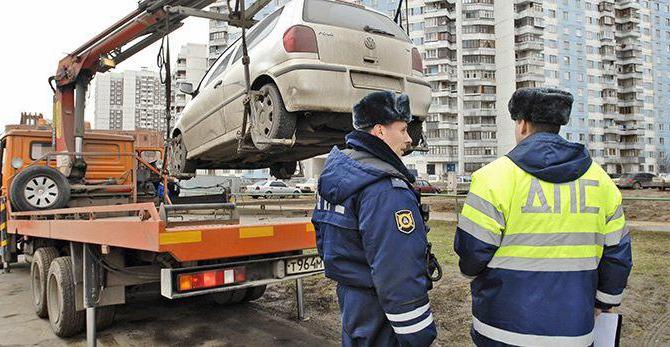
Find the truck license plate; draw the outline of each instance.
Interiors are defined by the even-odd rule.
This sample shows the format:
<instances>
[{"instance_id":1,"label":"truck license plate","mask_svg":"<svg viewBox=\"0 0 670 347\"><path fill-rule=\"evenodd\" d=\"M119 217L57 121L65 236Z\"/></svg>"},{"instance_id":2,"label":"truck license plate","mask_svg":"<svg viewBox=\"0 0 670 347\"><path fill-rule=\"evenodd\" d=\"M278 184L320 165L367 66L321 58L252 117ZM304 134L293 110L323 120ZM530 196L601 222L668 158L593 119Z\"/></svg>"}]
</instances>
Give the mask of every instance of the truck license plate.
<instances>
[{"instance_id":1,"label":"truck license plate","mask_svg":"<svg viewBox=\"0 0 670 347\"><path fill-rule=\"evenodd\" d=\"M302 258L287 260L286 265L286 272L288 275L293 274L303 273L317 271L324 269L324 265L322 259L318 256L311 256Z\"/></svg>"}]
</instances>

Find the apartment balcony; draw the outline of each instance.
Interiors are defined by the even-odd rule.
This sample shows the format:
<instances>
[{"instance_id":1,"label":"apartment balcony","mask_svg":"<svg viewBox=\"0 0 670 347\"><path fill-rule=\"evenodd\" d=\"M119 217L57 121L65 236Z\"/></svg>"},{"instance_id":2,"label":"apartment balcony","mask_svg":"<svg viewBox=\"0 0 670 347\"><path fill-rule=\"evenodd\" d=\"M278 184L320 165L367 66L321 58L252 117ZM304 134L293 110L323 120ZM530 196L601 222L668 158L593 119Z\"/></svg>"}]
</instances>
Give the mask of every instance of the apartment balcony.
<instances>
[{"instance_id":1,"label":"apartment balcony","mask_svg":"<svg viewBox=\"0 0 670 347\"><path fill-rule=\"evenodd\" d=\"M539 82L544 81L544 74L540 71L536 71L538 72L527 72L519 74L516 74L516 81L519 82L537 81Z\"/></svg>"},{"instance_id":2,"label":"apartment balcony","mask_svg":"<svg viewBox=\"0 0 670 347\"><path fill-rule=\"evenodd\" d=\"M497 129L497 125L495 124L464 124L463 126L463 130L466 131L496 131Z\"/></svg>"},{"instance_id":3,"label":"apartment balcony","mask_svg":"<svg viewBox=\"0 0 670 347\"><path fill-rule=\"evenodd\" d=\"M641 8L640 4L635 0L625 0L623 1L616 1L614 7L614 8L618 10L631 9L635 9L640 10Z\"/></svg>"},{"instance_id":4,"label":"apartment balcony","mask_svg":"<svg viewBox=\"0 0 670 347\"><path fill-rule=\"evenodd\" d=\"M516 62L516 66L528 65L531 66L544 68L544 61L536 58L530 57L529 58L525 58L517 59Z\"/></svg>"},{"instance_id":5,"label":"apartment balcony","mask_svg":"<svg viewBox=\"0 0 670 347\"><path fill-rule=\"evenodd\" d=\"M522 5L526 4L530 5L535 4L536 6L540 6L544 3L543 2L542 0L514 0L514 4L517 5Z\"/></svg>"},{"instance_id":6,"label":"apartment balcony","mask_svg":"<svg viewBox=\"0 0 670 347\"><path fill-rule=\"evenodd\" d=\"M616 17L615 21L617 24L634 23L640 23L640 15L638 14L629 14L629 15L618 17Z\"/></svg>"},{"instance_id":7,"label":"apartment balcony","mask_svg":"<svg viewBox=\"0 0 670 347\"><path fill-rule=\"evenodd\" d=\"M606 96L602 97L602 104L605 104L618 105L618 101L619 101L617 96Z\"/></svg>"},{"instance_id":8,"label":"apartment balcony","mask_svg":"<svg viewBox=\"0 0 670 347\"><path fill-rule=\"evenodd\" d=\"M475 79L463 79L462 84L464 86L493 86L497 85L495 80L487 79L482 79L479 78Z\"/></svg>"},{"instance_id":9,"label":"apartment balcony","mask_svg":"<svg viewBox=\"0 0 670 347\"><path fill-rule=\"evenodd\" d=\"M458 113L461 113L464 117L479 116L496 116L496 110L494 109L484 109L478 108L480 109L472 109L462 110Z\"/></svg>"},{"instance_id":10,"label":"apartment balcony","mask_svg":"<svg viewBox=\"0 0 670 347\"><path fill-rule=\"evenodd\" d=\"M496 49L494 48L487 48L478 47L474 48L462 48L462 54L467 55L482 55L495 56L496 54Z\"/></svg>"},{"instance_id":11,"label":"apartment balcony","mask_svg":"<svg viewBox=\"0 0 670 347\"><path fill-rule=\"evenodd\" d=\"M621 86L619 87L618 92L623 93L643 93L643 88L640 86L636 85L632 85L630 86Z\"/></svg>"},{"instance_id":12,"label":"apartment balcony","mask_svg":"<svg viewBox=\"0 0 670 347\"><path fill-rule=\"evenodd\" d=\"M426 80L430 82L437 81L456 81L458 77L455 73L442 72L438 72L438 73L427 75L425 77Z\"/></svg>"},{"instance_id":13,"label":"apartment balcony","mask_svg":"<svg viewBox=\"0 0 670 347\"><path fill-rule=\"evenodd\" d=\"M463 100L466 101L495 101L496 99L496 94L463 94Z\"/></svg>"},{"instance_id":14,"label":"apartment balcony","mask_svg":"<svg viewBox=\"0 0 670 347\"><path fill-rule=\"evenodd\" d=\"M542 19L544 18L544 14L543 10L536 7L527 7L527 8L519 12L515 12L515 19L521 19L527 17L537 18Z\"/></svg>"},{"instance_id":15,"label":"apartment balcony","mask_svg":"<svg viewBox=\"0 0 670 347\"><path fill-rule=\"evenodd\" d=\"M426 9L424 13L424 18L428 19L429 18L442 17L446 17L450 20L452 21L456 20L456 16L455 12L446 8L443 8L439 9L429 9L431 10ZM490 20L489 22L486 24L490 24Z\"/></svg>"},{"instance_id":16,"label":"apartment balcony","mask_svg":"<svg viewBox=\"0 0 670 347\"><path fill-rule=\"evenodd\" d=\"M515 49L519 51L533 50L534 51L542 51L544 48L544 43L540 41L529 41L527 42L515 43Z\"/></svg>"},{"instance_id":17,"label":"apartment balcony","mask_svg":"<svg viewBox=\"0 0 670 347\"><path fill-rule=\"evenodd\" d=\"M636 128L623 128L622 126L621 134L619 135L624 136L643 136L645 135L645 131L644 129Z\"/></svg>"},{"instance_id":18,"label":"apartment balcony","mask_svg":"<svg viewBox=\"0 0 670 347\"><path fill-rule=\"evenodd\" d=\"M643 150L644 148L644 143L638 142L620 142L619 144L619 148L623 150Z\"/></svg>"},{"instance_id":19,"label":"apartment balcony","mask_svg":"<svg viewBox=\"0 0 670 347\"><path fill-rule=\"evenodd\" d=\"M447 89L441 89L439 90L430 92L433 97L457 97L457 91L454 90L454 91Z\"/></svg>"},{"instance_id":20,"label":"apartment balcony","mask_svg":"<svg viewBox=\"0 0 670 347\"><path fill-rule=\"evenodd\" d=\"M614 113L612 119L619 123L636 122L642 122L644 121L644 117L642 114L638 113L628 114L624 114L616 113L615 115Z\"/></svg>"},{"instance_id":21,"label":"apartment balcony","mask_svg":"<svg viewBox=\"0 0 670 347\"><path fill-rule=\"evenodd\" d=\"M429 113L457 113L458 111L456 106L444 105L439 105L431 104L429 109Z\"/></svg>"},{"instance_id":22,"label":"apartment balcony","mask_svg":"<svg viewBox=\"0 0 670 347\"><path fill-rule=\"evenodd\" d=\"M227 46L228 44L227 40L223 38L218 38L220 39L214 39L209 41L209 45L212 46Z\"/></svg>"},{"instance_id":23,"label":"apartment balcony","mask_svg":"<svg viewBox=\"0 0 670 347\"><path fill-rule=\"evenodd\" d=\"M525 25L523 26L519 26L515 27L515 31L516 35L530 34L539 35L543 35L544 31L543 27L533 26L529 25Z\"/></svg>"},{"instance_id":24,"label":"apartment balcony","mask_svg":"<svg viewBox=\"0 0 670 347\"><path fill-rule=\"evenodd\" d=\"M644 101L635 99L636 100L623 100L619 99L619 101L617 105L620 107L637 107L642 108L643 106L643 102Z\"/></svg>"},{"instance_id":25,"label":"apartment balcony","mask_svg":"<svg viewBox=\"0 0 670 347\"><path fill-rule=\"evenodd\" d=\"M631 38L635 39L640 38L641 34L639 30L639 27L636 28L628 30L619 30L615 31L615 38Z\"/></svg>"}]
</instances>

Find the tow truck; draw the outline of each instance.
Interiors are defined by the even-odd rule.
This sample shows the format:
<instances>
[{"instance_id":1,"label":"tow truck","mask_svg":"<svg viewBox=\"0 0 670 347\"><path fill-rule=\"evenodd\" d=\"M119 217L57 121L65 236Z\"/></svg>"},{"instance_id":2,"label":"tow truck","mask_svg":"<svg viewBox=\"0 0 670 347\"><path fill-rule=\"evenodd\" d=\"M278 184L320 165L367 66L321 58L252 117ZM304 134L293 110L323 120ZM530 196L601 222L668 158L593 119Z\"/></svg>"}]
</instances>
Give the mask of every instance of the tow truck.
<instances>
[{"instance_id":1,"label":"tow truck","mask_svg":"<svg viewBox=\"0 0 670 347\"><path fill-rule=\"evenodd\" d=\"M170 197L166 188L160 197L154 188L160 184L167 188L172 179L162 165L146 161L144 154L154 151L167 163L170 159L163 147L136 147L133 137L84 130L84 109L87 87L96 73L107 71L179 27L187 15L227 21L244 32L254 24L253 16L271 0L258 0L245 9L245 1L237 0L227 15L202 10L214 0L145 0L138 3L138 8L69 54L59 62L56 74L48 79L54 93L53 127L25 126L9 130L1 138L0 254L2 266L6 272L21 253L30 261L34 311L40 318L49 318L53 332L60 337L74 336L86 328L88 346L96 345L96 331L112 324L116 305L124 304L126 288L157 283L164 298L176 299L198 295L210 295L217 303L226 304L254 300L262 296L268 284L296 280L299 310L302 316L302 278L322 273L322 261L315 252L315 233L313 225L305 218L274 223L262 223L251 216L240 216L234 203L224 194L217 200L195 196L177 200ZM166 109L167 124L171 124L169 100ZM247 77L247 98L253 98ZM244 64L249 63L244 43ZM168 52L166 74L170 76ZM169 77L165 88L170 96Z\"/></svg>"}]
</instances>

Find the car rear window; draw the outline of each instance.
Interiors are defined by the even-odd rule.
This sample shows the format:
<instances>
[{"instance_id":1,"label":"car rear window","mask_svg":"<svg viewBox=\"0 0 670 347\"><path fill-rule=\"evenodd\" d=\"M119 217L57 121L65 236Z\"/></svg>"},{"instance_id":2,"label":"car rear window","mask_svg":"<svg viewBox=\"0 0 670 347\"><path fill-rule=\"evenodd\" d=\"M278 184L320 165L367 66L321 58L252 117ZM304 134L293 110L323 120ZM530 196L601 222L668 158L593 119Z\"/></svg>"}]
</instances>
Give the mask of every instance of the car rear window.
<instances>
[{"instance_id":1,"label":"car rear window","mask_svg":"<svg viewBox=\"0 0 670 347\"><path fill-rule=\"evenodd\" d=\"M385 31L392 34L397 38L407 41L409 41L407 34L395 23L388 17L382 14L350 4L324 0L306 0L303 15L303 20L314 23L329 25L357 30L363 31L365 26L367 26Z\"/></svg>"}]
</instances>

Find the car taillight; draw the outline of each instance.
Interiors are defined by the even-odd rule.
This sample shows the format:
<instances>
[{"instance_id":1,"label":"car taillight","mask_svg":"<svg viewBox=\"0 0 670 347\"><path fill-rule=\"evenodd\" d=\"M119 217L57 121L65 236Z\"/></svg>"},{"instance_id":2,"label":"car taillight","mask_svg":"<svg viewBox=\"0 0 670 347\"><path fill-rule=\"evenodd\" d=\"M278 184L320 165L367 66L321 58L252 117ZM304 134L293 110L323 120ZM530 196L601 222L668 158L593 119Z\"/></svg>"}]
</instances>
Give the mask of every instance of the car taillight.
<instances>
[{"instance_id":1,"label":"car taillight","mask_svg":"<svg viewBox=\"0 0 670 347\"><path fill-rule=\"evenodd\" d=\"M295 25L287 30L284 34L283 39L283 44L286 51L290 53L302 52L311 53L318 53L317 39L314 31L312 28L302 25Z\"/></svg>"},{"instance_id":2,"label":"car taillight","mask_svg":"<svg viewBox=\"0 0 670 347\"><path fill-rule=\"evenodd\" d=\"M200 289L213 288L238 283L246 281L246 273L244 267L237 267L229 269L224 269L207 271L195 273L182 274L178 275L178 287L180 292Z\"/></svg>"},{"instance_id":3,"label":"car taillight","mask_svg":"<svg viewBox=\"0 0 670 347\"><path fill-rule=\"evenodd\" d=\"M256 185L255 190L260 190L260 188L261 187L257 186Z\"/></svg>"},{"instance_id":4,"label":"car taillight","mask_svg":"<svg viewBox=\"0 0 670 347\"><path fill-rule=\"evenodd\" d=\"M423 72L422 60L421 55L418 50L417 48L413 48L412 51L412 69L419 72Z\"/></svg>"}]
</instances>

